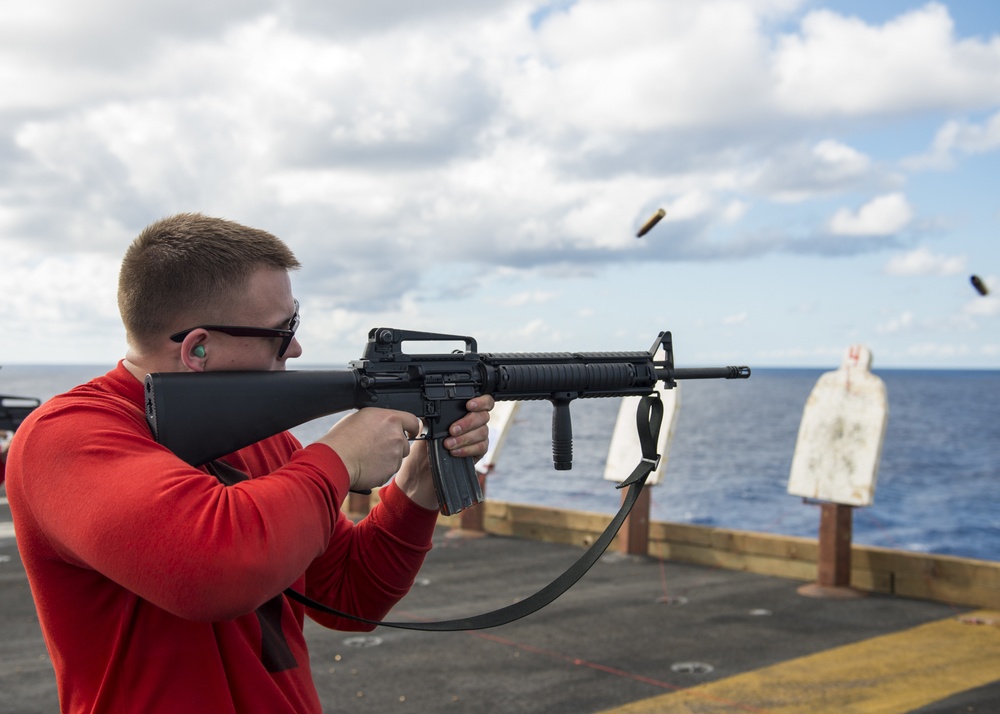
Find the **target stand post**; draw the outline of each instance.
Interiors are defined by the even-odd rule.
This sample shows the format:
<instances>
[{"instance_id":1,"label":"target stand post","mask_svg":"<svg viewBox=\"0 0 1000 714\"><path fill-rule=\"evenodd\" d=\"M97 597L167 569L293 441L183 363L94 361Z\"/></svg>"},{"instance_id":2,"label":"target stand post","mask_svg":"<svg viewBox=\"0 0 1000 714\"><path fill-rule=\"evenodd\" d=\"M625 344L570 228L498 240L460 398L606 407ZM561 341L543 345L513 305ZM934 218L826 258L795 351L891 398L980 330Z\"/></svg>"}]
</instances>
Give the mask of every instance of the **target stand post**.
<instances>
[{"instance_id":1,"label":"target stand post","mask_svg":"<svg viewBox=\"0 0 1000 714\"><path fill-rule=\"evenodd\" d=\"M862 596L866 593L851 588L852 508L871 505L888 417L888 404L885 386L881 379L870 372L872 357L870 350L862 345L852 345L847 351L839 369L821 375L810 395L804 409L792 462L787 492L821 504L816 582L799 588L799 594L815 597L846 598Z\"/></svg>"}]
</instances>

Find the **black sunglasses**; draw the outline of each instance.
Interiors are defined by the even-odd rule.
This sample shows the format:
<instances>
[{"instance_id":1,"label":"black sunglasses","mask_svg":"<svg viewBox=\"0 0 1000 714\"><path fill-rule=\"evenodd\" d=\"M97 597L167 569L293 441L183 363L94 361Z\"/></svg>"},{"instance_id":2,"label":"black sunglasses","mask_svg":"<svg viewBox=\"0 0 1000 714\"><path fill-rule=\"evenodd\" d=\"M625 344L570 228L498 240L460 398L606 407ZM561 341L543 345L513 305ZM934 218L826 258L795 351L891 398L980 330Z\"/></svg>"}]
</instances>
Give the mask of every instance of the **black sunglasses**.
<instances>
[{"instance_id":1,"label":"black sunglasses","mask_svg":"<svg viewBox=\"0 0 1000 714\"><path fill-rule=\"evenodd\" d=\"M188 334L197 329L220 332L231 336L248 337L281 338L282 342L277 355L279 359L285 354L292 340L299 325L299 300L294 300L294 312L287 329L249 327L245 326L207 325L196 326L171 335L169 339L180 344Z\"/></svg>"}]
</instances>

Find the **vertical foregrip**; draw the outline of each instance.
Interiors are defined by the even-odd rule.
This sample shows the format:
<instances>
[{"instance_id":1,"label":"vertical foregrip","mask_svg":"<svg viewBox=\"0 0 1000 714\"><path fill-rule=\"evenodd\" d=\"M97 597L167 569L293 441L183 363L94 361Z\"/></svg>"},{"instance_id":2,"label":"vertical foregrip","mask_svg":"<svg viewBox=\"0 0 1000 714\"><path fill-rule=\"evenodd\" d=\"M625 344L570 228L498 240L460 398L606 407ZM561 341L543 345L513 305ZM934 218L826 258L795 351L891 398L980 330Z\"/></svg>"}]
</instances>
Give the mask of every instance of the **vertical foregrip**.
<instances>
[{"instance_id":1,"label":"vertical foregrip","mask_svg":"<svg viewBox=\"0 0 1000 714\"><path fill-rule=\"evenodd\" d=\"M552 437L553 465L556 470L570 470L572 466L573 452L571 415L570 410L570 399L564 398L553 398Z\"/></svg>"},{"instance_id":2,"label":"vertical foregrip","mask_svg":"<svg viewBox=\"0 0 1000 714\"><path fill-rule=\"evenodd\" d=\"M431 468L441 513L445 515L453 515L484 500L478 476L475 469L472 457L454 458L443 445L443 437L429 439Z\"/></svg>"}]
</instances>

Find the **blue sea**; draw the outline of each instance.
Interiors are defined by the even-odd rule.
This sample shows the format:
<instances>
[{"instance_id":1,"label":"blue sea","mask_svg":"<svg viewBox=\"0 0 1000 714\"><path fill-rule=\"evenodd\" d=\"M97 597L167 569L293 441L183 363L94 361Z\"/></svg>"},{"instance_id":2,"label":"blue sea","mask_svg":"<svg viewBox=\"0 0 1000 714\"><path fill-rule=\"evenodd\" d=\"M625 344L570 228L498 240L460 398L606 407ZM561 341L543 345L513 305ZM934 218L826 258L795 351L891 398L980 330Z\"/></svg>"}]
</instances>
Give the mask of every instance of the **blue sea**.
<instances>
[{"instance_id":1,"label":"blue sea","mask_svg":"<svg viewBox=\"0 0 1000 714\"><path fill-rule=\"evenodd\" d=\"M889 417L873 506L854 509L854 543L1000 561L1000 371L875 370L888 390ZM787 482L803 407L823 369L756 369L747 381L689 381L681 383L681 403L664 483L652 489L652 519L816 538L819 522L819 507L787 493ZM620 506L620 493L603 476L606 455L618 408L617 399L584 399L573 402L574 466L571 471L553 471L551 464L551 407L548 402L523 402L487 484L487 496L506 501L611 514ZM0 393L46 399L107 370L99 367L7 365L0 372ZM337 419L329 416L293 430L303 442L316 438Z\"/></svg>"}]
</instances>

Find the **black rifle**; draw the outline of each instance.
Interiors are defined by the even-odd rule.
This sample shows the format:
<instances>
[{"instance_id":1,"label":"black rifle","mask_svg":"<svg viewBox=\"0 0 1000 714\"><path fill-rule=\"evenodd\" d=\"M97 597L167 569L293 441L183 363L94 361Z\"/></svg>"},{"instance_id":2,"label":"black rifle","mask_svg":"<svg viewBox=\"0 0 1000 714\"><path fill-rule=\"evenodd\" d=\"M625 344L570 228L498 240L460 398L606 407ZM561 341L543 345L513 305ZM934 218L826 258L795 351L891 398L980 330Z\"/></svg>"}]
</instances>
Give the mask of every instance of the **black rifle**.
<instances>
[{"instance_id":1,"label":"black rifle","mask_svg":"<svg viewBox=\"0 0 1000 714\"><path fill-rule=\"evenodd\" d=\"M670 332L661 332L648 352L478 354L476 340L470 337L378 328L371 330L362 360L352 361L348 370L262 372L159 373L147 375L145 382L147 420L156 440L192 465L200 465L307 421L355 408L378 407L406 411L423 419L429 444L434 482L442 514L451 515L484 500L472 457L454 459L442 445L450 425L466 414L465 403L474 397L487 394L499 401L548 399L554 404L552 430L554 466L561 471L572 467L572 431L569 404L575 398L642 396L653 394L659 381L668 389L676 386L676 379L745 379L751 375L748 366L675 370ZM464 352L410 355L402 351L403 342L443 342L464 342ZM654 359L662 347L663 360Z\"/></svg>"},{"instance_id":2,"label":"black rifle","mask_svg":"<svg viewBox=\"0 0 1000 714\"><path fill-rule=\"evenodd\" d=\"M40 400L34 398L0 395L0 431L15 431L29 414L40 405Z\"/></svg>"}]
</instances>

